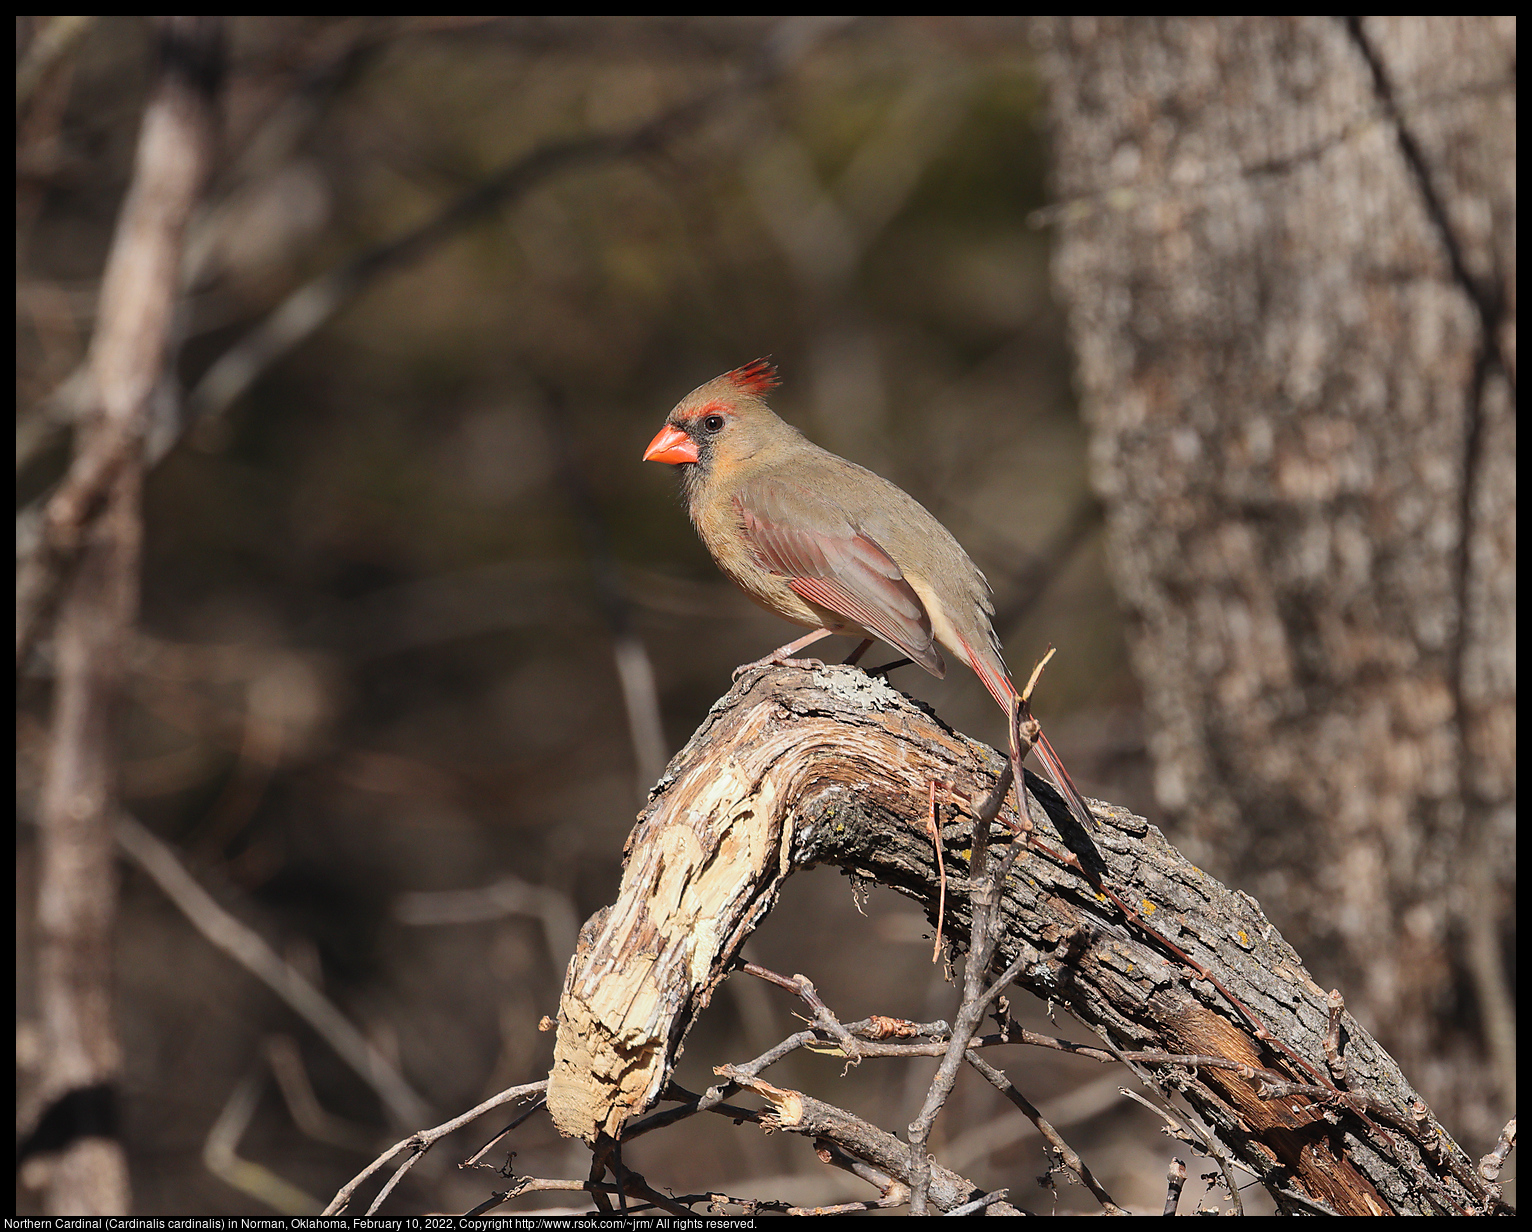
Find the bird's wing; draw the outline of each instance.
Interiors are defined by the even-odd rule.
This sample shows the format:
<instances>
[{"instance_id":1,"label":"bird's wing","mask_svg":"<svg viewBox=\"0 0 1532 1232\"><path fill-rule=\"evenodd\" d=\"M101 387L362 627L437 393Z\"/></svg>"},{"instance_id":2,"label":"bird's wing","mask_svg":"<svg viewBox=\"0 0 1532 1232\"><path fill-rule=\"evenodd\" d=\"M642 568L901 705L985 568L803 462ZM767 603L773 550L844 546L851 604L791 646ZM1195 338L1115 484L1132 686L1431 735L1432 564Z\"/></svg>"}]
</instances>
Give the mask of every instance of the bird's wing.
<instances>
[{"instance_id":1,"label":"bird's wing","mask_svg":"<svg viewBox=\"0 0 1532 1232\"><path fill-rule=\"evenodd\" d=\"M878 543L852 525L837 505L817 494L788 489L766 479L746 484L734 498L749 549L761 567L786 578L791 589L805 600L863 626L939 678L945 675L945 663L933 640L931 619L918 595L904 577L898 565Z\"/></svg>"}]
</instances>

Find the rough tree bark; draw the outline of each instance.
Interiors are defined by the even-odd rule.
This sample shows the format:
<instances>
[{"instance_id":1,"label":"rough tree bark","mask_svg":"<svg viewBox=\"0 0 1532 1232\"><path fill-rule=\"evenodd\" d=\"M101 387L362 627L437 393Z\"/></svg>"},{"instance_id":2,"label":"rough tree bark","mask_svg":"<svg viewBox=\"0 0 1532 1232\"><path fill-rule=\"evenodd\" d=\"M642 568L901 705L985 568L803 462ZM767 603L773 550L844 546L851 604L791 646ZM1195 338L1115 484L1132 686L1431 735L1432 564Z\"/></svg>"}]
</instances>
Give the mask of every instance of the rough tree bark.
<instances>
[{"instance_id":1,"label":"rough tree bark","mask_svg":"<svg viewBox=\"0 0 1532 1232\"><path fill-rule=\"evenodd\" d=\"M23 655L52 593L58 596L53 642L55 685L39 844L39 993L45 1044L40 1088L31 1103L33 1129L18 1154L50 1157L43 1205L50 1215L122 1215L129 1207L128 1173L116 1127L115 1088L121 1057L111 1005L112 932L116 903L112 822L117 810L115 708L138 601L143 445L155 387L163 379L180 279L183 232L207 171L214 131L213 93L221 63L221 19L201 17L159 18L159 75L145 112L131 184L104 273L97 327L88 362L88 397L77 427L74 461L46 510L41 545L18 586L18 656Z\"/></svg>"},{"instance_id":2,"label":"rough tree bark","mask_svg":"<svg viewBox=\"0 0 1532 1232\"><path fill-rule=\"evenodd\" d=\"M561 1132L600 1144L661 1097L689 1026L734 965L741 946L794 870L825 863L907 893L936 918L940 878L927 822L930 782L950 783L952 800L984 798L1004 764L1000 754L953 731L926 709L853 667L757 669L742 677L671 764L630 838L619 899L588 921L566 978L547 1104ZM1004 882L996 972L1026 957L1015 983L1066 1008L1116 1048L1209 1056L1275 1072L1300 1086L1277 1099L1250 1070L1164 1063L1135 1065L1147 1081L1184 1099L1228 1153L1250 1165L1275 1192L1286 1188L1345 1213L1479 1212L1495 1201L1459 1147L1440 1129L1390 1056L1348 1015L1340 1016L1345 1078L1332 1079L1323 1042L1332 1017L1326 995L1249 895L1233 893L1187 861L1153 828L1120 808L1097 806L1103 826L1084 837L1050 788L1029 776L1029 812L1041 838L1061 853L1069 846L1117 895L1209 972L1244 1010L1131 920L1077 871L1028 848ZM945 934L965 942L970 913L967 861L973 820L960 805L946 804L940 812L946 874ZM801 1096L767 1090L778 1129L813 1134ZM978 1195L951 1182L932 1202L948 1208ZM889 1172L898 1153L862 1156Z\"/></svg>"},{"instance_id":3,"label":"rough tree bark","mask_svg":"<svg viewBox=\"0 0 1532 1232\"><path fill-rule=\"evenodd\" d=\"M1487 1142L1514 1106L1514 1008L1515 18L1458 17L1040 20L1054 146L1057 293L1068 315L1117 590L1126 608L1134 666L1144 690L1158 801L1189 854L1255 893L1462 1131Z\"/></svg>"}]
</instances>

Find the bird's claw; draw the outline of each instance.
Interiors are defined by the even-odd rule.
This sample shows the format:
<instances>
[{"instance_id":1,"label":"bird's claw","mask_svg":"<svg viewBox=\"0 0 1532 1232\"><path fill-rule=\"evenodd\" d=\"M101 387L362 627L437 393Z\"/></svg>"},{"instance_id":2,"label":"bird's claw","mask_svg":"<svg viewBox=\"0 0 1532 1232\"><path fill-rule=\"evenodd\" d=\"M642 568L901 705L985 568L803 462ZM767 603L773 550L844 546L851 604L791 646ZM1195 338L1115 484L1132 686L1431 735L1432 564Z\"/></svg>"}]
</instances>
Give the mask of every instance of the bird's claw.
<instances>
[{"instance_id":1,"label":"bird's claw","mask_svg":"<svg viewBox=\"0 0 1532 1232\"><path fill-rule=\"evenodd\" d=\"M759 667L774 666L782 666L808 670L823 669L826 665L823 660L815 659L791 658L769 656L740 666L733 670L732 679L737 681L740 676L749 671Z\"/></svg>"}]
</instances>

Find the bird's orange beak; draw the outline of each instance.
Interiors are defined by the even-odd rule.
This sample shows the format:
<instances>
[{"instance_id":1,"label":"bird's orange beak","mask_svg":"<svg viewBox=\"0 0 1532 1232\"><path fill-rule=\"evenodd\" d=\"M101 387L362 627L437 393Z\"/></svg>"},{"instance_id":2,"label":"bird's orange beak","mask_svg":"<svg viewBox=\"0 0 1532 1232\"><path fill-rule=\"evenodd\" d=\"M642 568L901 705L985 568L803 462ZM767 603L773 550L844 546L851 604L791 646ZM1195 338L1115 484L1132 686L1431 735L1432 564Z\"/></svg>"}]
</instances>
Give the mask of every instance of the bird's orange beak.
<instances>
[{"instance_id":1,"label":"bird's orange beak","mask_svg":"<svg viewBox=\"0 0 1532 1232\"><path fill-rule=\"evenodd\" d=\"M699 460L696 444L687 434L671 424L666 424L652 440L643 455L644 462L652 460L670 464L695 463Z\"/></svg>"}]
</instances>

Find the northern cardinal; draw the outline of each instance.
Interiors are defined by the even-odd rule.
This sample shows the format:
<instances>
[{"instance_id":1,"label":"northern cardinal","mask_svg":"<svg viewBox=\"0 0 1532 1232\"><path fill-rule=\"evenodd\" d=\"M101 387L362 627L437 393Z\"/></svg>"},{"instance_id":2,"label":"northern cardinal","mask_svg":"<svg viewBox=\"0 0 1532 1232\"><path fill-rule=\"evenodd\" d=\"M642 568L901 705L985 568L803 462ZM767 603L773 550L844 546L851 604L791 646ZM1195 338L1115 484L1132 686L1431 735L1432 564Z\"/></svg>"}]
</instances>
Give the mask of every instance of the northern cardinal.
<instances>
[{"instance_id":1,"label":"northern cardinal","mask_svg":"<svg viewBox=\"0 0 1532 1232\"><path fill-rule=\"evenodd\" d=\"M848 634L864 639L851 661L879 637L940 679L947 669L938 642L975 672L1010 719L1019 700L990 620L994 610L987 581L949 531L909 494L871 471L818 447L767 407L764 396L779 383L772 363L759 359L700 386L676 405L642 457L678 466L691 520L720 568L759 605L813 631L759 661L805 666L818 663L786 657L829 634ZM1047 739L1040 734L1033 745L1052 780L1080 821L1095 821Z\"/></svg>"}]
</instances>

